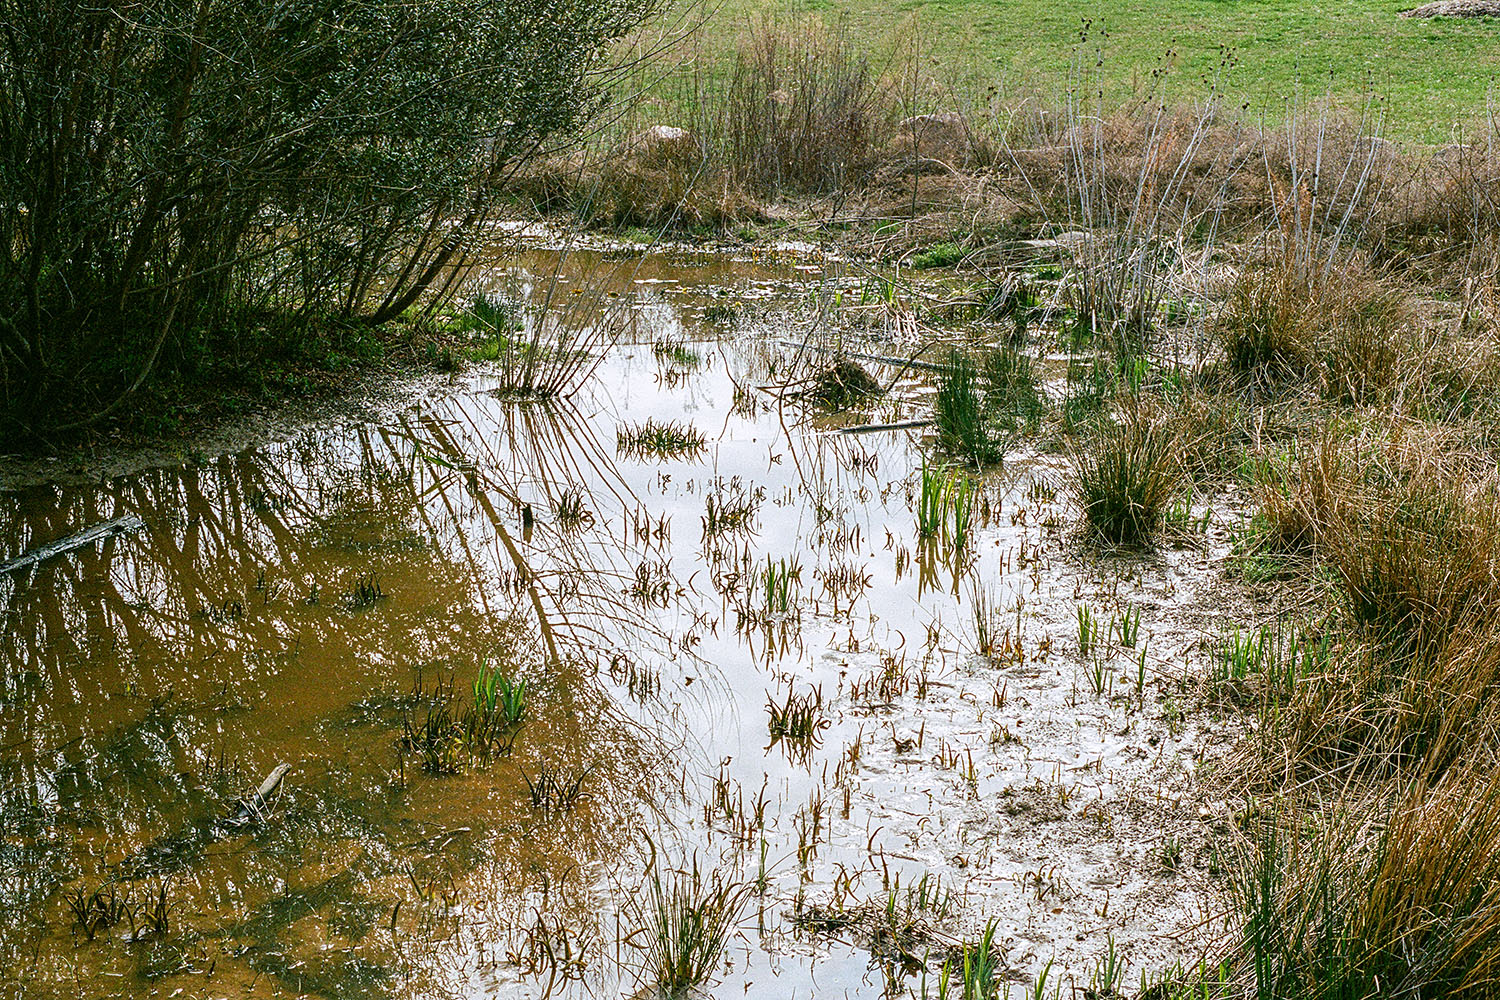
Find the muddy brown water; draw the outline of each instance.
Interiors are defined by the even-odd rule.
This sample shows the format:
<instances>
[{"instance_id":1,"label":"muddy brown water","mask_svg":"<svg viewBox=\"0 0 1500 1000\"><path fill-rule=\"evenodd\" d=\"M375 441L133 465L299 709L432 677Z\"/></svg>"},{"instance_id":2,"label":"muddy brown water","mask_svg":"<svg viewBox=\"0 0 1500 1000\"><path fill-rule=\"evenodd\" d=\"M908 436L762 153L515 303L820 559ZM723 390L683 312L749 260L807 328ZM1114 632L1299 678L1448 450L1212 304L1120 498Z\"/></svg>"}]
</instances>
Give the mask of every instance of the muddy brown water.
<instances>
[{"instance_id":1,"label":"muddy brown water","mask_svg":"<svg viewBox=\"0 0 1500 1000\"><path fill-rule=\"evenodd\" d=\"M734 389L776 381L796 360L780 340L809 328L809 303L840 287L852 303L868 277L806 255L590 255L533 253L488 276L493 291L523 298L552 281L605 287L630 328L572 399L546 405L501 399L484 365L422 389L376 416L321 424L226 455L75 487L33 482L0 494L0 561L124 513L145 525L0 581L0 996L360 997L634 995L642 986L645 865L705 867L755 884L710 990L717 997L920 996L946 949L996 921L996 945L1016 989L1047 973L1053 988L1081 986L1112 947L1135 974L1197 955L1208 911L1198 772L1226 744L1227 723L1186 714L1172 687L1223 610L1214 588L1227 543L1216 530L1144 557L1099 557L1075 538L1060 457L1019 450L987 478L976 531L963 554L918 541L914 510L925 446L918 428L853 435L775 394ZM481 662L527 680L527 715L510 750L433 775L403 738L403 720L420 725L436 685L450 685L461 708ZM650 418L693 426L704 448L670 458L621 450L617 433ZM770 738L768 704L818 691L824 725L810 745ZM1129 607L1142 613L1139 645L1079 651L1078 606L1109 622ZM893 891L917 928L903 963L851 917L884 908ZM859 418L887 422L923 415L923 387L910 376ZM280 763L289 776L246 828L220 823ZM569 809L536 809L530 789L546 773L578 787ZM746 524L716 532L705 524L710 501L748 509ZM786 606L766 607L766 562L792 573ZM990 606L997 655L975 652L976 607ZM114 908L87 929L73 906ZM864 323L866 349L901 350ZM924 877L941 904L911 894Z\"/></svg>"}]
</instances>

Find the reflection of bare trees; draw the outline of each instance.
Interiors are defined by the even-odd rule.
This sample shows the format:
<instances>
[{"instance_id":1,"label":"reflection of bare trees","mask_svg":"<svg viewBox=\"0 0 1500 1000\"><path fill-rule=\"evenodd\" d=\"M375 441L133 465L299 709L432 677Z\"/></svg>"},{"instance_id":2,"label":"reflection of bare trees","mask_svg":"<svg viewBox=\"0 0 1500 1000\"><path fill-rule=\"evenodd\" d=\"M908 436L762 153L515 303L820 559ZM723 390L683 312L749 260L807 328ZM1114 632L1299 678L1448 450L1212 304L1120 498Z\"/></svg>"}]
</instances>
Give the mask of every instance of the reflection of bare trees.
<instances>
[{"instance_id":1,"label":"reflection of bare trees","mask_svg":"<svg viewBox=\"0 0 1500 1000\"><path fill-rule=\"evenodd\" d=\"M536 872L573 872L630 844L625 818L675 773L664 766L677 747L627 721L586 669L625 645L634 651L666 639L622 595L630 569L623 527L639 504L581 414L567 405L523 405L477 394L453 397L376 425L335 428L196 466L159 470L87 489L50 488L20 497L0 518L0 559L124 512L138 513L146 529L41 565L32 574L0 580L0 740L0 831L32 837L48 873L25 883L0 881L0 898L43 903L69 870L107 877L67 846L70 829L98 822L112 844L110 866L168 850L200 899L191 905L227 924L215 934L241 935L223 878L279 886L286 860L249 853L221 872L176 834L217 815L205 770L226 741L261 771L310 736L367 741L349 770L316 776L299 770L288 808L264 837L287 837L289 858L320 845L381 840L393 818L364 812L363 799L394 759L391 734L342 721L380 685L398 694L411 684L412 668L467 669L498 644L507 655L544 662L539 709L510 759L493 767L486 802L526 802L519 768L587 767L591 805L565 822L500 823L462 871L490 858L485 893L531 893ZM567 494L584 497L596 521L594 530L569 529L555 513ZM23 948L58 930L18 917L1 936ZM346 594L356 579L376 578L387 598L363 609ZM301 715L233 714L262 700ZM477 819L458 811L449 827Z\"/></svg>"},{"instance_id":2,"label":"reflection of bare trees","mask_svg":"<svg viewBox=\"0 0 1500 1000\"><path fill-rule=\"evenodd\" d=\"M638 625L617 600L624 573L620 546L605 532L562 531L552 514L565 492L586 495L603 520L620 516L637 504L587 424L567 405L507 404L481 395L455 398L385 426L352 428L228 457L205 466L155 471L94 489L50 489L11 514L2 543L12 553L129 510L141 514L148 529L43 565L31 575L0 581L0 611L8 625L0 636L0 678L31 670L60 681L65 666L97 661L102 654L175 661L296 641L302 621L284 610L317 595L330 602L339 577L363 563L383 573L387 590L400 591L409 574L480 617L495 619L526 612L552 658L585 635L595 643L621 625ZM329 615L317 625L326 638L358 650L368 639L357 617ZM530 581L515 602L494 581L502 570Z\"/></svg>"}]
</instances>

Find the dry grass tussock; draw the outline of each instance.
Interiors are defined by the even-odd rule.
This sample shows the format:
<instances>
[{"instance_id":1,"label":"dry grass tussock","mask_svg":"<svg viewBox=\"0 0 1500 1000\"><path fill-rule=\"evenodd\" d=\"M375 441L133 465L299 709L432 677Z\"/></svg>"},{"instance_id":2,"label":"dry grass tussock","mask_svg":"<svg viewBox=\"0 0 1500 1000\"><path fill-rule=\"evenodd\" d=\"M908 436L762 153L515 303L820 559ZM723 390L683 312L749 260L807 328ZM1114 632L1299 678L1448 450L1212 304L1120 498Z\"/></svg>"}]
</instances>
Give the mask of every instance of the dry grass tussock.
<instances>
[{"instance_id":1,"label":"dry grass tussock","mask_svg":"<svg viewBox=\"0 0 1500 1000\"><path fill-rule=\"evenodd\" d=\"M1492 115L1487 133L1470 142L1445 146L1429 153L1414 150L1400 157L1394 170L1397 181L1390 185L1369 240L1391 259L1402 259L1429 280L1446 284L1442 271L1459 256L1464 276L1494 270L1495 257L1500 250L1500 119Z\"/></svg>"},{"instance_id":2,"label":"dry grass tussock","mask_svg":"<svg viewBox=\"0 0 1500 1000\"><path fill-rule=\"evenodd\" d=\"M1240 274L1216 320L1216 330L1230 369L1240 378L1267 388L1282 383L1305 383L1330 400L1360 404L1378 403L1414 375L1425 355L1404 290L1372 273L1365 261L1352 254L1330 264L1304 261L1285 244L1248 265Z\"/></svg>"},{"instance_id":3,"label":"dry grass tussock","mask_svg":"<svg viewBox=\"0 0 1500 1000\"><path fill-rule=\"evenodd\" d=\"M691 108L691 119L647 126L621 124L626 132L601 152L549 159L524 172L509 187L545 210L569 209L593 224L703 226L760 218L769 202L789 196L845 196L865 187L876 166L891 157L902 116L897 90L903 71L894 50L883 57L857 45L845 29L830 28L820 19L760 19L745 25L735 59L722 79L694 78L678 104Z\"/></svg>"},{"instance_id":4,"label":"dry grass tussock","mask_svg":"<svg viewBox=\"0 0 1500 1000\"><path fill-rule=\"evenodd\" d=\"M1447 450L1449 443L1430 433L1398 430L1350 438L1331 428L1296 458L1265 475L1258 496L1266 543L1307 554L1328 573L1340 598L1338 611L1351 630L1326 663L1296 679L1285 703L1277 707L1260 749L1293 772L1369 765L1382 772L1424 760L1429 767L1447 766L1459 753L1492 755L1500 748L1500 718L1496 718L1494 694L1500 681L1500 631L1492 625L1500 609L1500 474L1488 459Z\"/></svg>"},{"instance_id":5,"label":"dry grass tussock","mask_svg":"<svg viewBox=\"0 0 1500 1000\"><path fill-rule=\"evenodd\" d=\"M718 100L703 100L701 127L722 165L742 184L757 192L829 193L862 186L897 131L900 66L894 55L882 59L857 44L846 30L827 27L821 19L791 22L763 19L743 31L734 66Z\"/></svg>"}]
</instances>

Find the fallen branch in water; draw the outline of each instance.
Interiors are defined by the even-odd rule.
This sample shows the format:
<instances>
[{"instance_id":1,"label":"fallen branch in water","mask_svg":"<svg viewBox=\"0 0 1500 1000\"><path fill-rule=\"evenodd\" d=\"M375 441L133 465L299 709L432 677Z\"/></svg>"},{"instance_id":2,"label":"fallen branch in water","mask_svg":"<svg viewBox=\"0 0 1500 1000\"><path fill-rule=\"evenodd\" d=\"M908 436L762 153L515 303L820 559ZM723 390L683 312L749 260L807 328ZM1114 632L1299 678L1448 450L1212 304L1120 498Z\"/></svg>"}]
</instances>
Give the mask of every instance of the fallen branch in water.
<instances>
[{"instance_id":1,"label":"fallen branch in water","mask_svg":"<svg viewBox=\"0 0 1500 1000\"><path fill-rule=\"evenodd\" d=\"M282 763L273 769L255 792L241 800L232 814L220 823L226 829L236 830L264 820L269 810L268 799L279 787L284 777L290 771L291 765Z\"/></svg>"},{"instance_id":2,"label":"fallen branch in water","mask_svg":"<svg viewBox=\"0 0 1500 1000\"><path fill-rule=\"evenodd\" d=\"M146 523L136 514L128 514L90 527L59 540L42 545L0 565L0 575L24 569L121 533L143 529Z\"/></svg>"},{"instance_id":3,"label":"fallen branch in water","mask_svg":"<svg viewBox=\"0 0 1500 1000\"><path fill-rule=\"evenodd\" d=\"M930 419L916 419L882 424L870 424L839 428L837 433L846 434L860 434L918 428L932 425L934 421Z\"/></svg>"}]
</instances>

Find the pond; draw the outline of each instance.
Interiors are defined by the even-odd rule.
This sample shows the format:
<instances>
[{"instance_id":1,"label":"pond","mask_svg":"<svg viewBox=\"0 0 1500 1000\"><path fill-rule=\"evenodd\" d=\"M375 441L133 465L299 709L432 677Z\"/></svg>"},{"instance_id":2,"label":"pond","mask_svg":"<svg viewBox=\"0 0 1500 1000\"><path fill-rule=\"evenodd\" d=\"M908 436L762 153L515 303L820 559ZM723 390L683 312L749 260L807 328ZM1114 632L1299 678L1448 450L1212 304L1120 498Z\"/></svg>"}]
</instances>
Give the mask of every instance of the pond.
<instances>
[{"instance_id":1,"label":"pond","mask_svg":"<svg viewBox=\"0 0 1500 1000\"><path fill-rule=\"evenodd\" d=\"M1147 554L1103 554L1078 539L1064 454L1018 436L997 468L969 479L968 518L924 533L918 511L939 477L927 430L928 371L865 360L884 391L846 414L829 414L805 392L834 347L874 358L910 355L920 334L882 318L877 276L810 254L535 252L483 275L491 301L513 302L519 324L540 294L586 299L615 325L576 392L548 403L508 397L492 365L418 383L377 412L317 423L231 453L138 471L90 486L20 482L0 495L0 562L126 514L123 531L0 577L0 996L319 997L650 996L663 976L662 911L680 897L721 906L725 939L702 988L717 997L938 996L943 965L984 953L1000 988L1060 995L1193 959L1213 932L1200 771L1222 754L1230 724L1186 710L1177 685L1224 610L1218 571L1229 541L1213 530Z\"/></svg>"}]
</instances>

